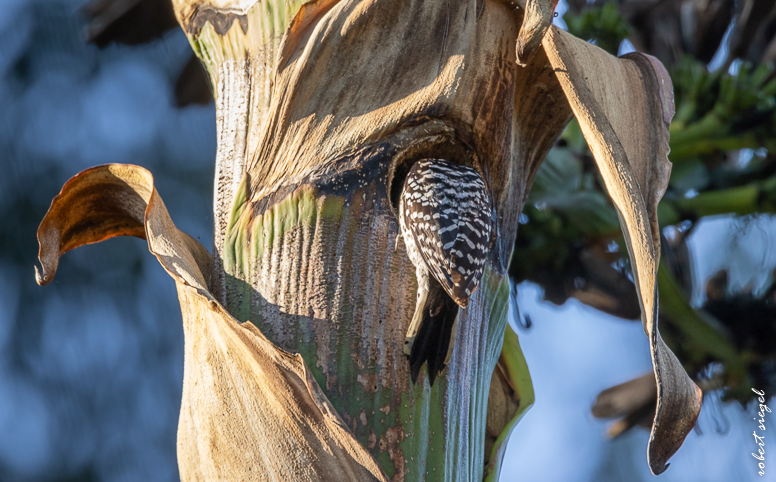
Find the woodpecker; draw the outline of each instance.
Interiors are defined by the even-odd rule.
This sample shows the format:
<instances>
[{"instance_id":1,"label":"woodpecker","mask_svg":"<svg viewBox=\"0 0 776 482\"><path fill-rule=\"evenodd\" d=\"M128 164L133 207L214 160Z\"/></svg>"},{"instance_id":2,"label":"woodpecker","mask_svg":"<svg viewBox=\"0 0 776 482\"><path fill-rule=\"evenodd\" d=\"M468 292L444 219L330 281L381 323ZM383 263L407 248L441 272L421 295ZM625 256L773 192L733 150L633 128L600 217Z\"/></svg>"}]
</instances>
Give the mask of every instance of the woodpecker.
<instances>
[{"instance_id":1,"label":"woodpecker","mask_svg":"<svg viewBox=\"0 0 776 482\"><path fill-rule=\"evenodd\" d=\"M483 178L473 169L444 160L424 159L413 164L405 180L399 202L399 223L408 256L415 267L418 286L416 308L406 336L404 350L409 359L413 383L417 383L417 378L424 361L428 364L429 381L432 386L436 377L444 368L451 356L460 308L465 309L480 280L490 248L492 226L491 203Z\"/></svg>"}]
</instances>

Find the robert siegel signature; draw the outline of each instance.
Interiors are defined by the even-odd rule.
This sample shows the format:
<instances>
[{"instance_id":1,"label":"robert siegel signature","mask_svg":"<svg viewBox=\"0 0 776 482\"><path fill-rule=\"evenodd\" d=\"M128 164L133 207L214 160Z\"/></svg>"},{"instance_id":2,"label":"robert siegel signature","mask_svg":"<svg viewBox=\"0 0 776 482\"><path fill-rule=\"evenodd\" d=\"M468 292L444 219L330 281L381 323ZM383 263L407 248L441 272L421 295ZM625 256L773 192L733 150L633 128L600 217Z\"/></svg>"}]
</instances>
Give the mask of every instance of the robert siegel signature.
<instances>
[{"instance_id":1,"label":"robert siegel signature","mask_svg":"<svg viewBox=\"0 0 776 482\"><path fill-rule=\"evenodd\" d=\"M764 447L765 444L764 439L765 438L764 431L766 430L765 423L765 412L771 412L771 409L765 405L765 396L764 391L759 391L753 388L752 391L758 395L759 409L757 413L759 417L759 421L756 417L754 420L758 422L758 428L762 435L758 435L758 431L753 431L755 442L759 447L757 454L752 453L752 456L759 461L758 466L759 470L758 474L762 477L765 473L764 454L765 454Z\"/></svg>"}]
</instances>

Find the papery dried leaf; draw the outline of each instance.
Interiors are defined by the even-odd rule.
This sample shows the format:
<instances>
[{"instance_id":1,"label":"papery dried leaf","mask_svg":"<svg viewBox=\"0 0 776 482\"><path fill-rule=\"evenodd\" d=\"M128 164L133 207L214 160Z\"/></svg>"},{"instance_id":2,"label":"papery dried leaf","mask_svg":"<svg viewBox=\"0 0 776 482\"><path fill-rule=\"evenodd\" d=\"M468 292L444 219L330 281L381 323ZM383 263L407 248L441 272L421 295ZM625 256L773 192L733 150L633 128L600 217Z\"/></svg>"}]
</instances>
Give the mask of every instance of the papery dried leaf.
<instances>
[{"instance_id":1,"label":"papery dried leaf","mask_svg":"<svg viewBox=\"0 0 776 482\"><path fill-rule=\"evenodd\" d=\"M527 0L525 6L525 12L522 25L516 43L516 56L518 65L525 67L531 59L540 45L544 36L551 25L558 0Z\"/></svg>"},{"instance_id":2,"label":"papery dried leaf","mask_svg":"<svg viewBox=\"0 0 776 482\"><path fill-rule=\"evenodd\" d=\"M277 349L252 323L239 324L213 297L206 288L212 259L203 246L176 228L154 187L152 175L142 167L127 165L108 165L89 169L73 177L54 200L38 232L42 270L38 280L42 284L50 282L55 273L59 256L69 249L121 235L131 235L147 239L150 250L176 282L183 315L185 348L183 398L178 431L178 461L182 480L387 480L372 458L347 429L299 356Z\"/></svg>"},{"instance_id":3,"label":"papery dried leaf","mask_svg":"<svg viewBox=\"0 0 776 482\"><path fill-rule=\"evenodd\" d=\"M317 25L317 21L339 2L339 0L312 0L302 5L297 13L293 18L286 32L280 45L277 63L277 71L281 71L291 59L298 48L300 42L312 32L309 31Z\"/></svg>"},{"instance_id":4,"label":"papery dried leaf","mask_svg":"<svg viewBox=\"0 0 776 482\"><path fill-rule=\"evenodd\" d=\"M668 127L674 111L671 80L662 65L654 58L641 54L631 54L619 60L598 48L552 26L544 38L543 46L577 118L618 213L631 260L640 301L645 332L649 339L658 392L658 402L648 449L648 462L653 473L659 474L667 468L666 462L678 449L696 421L701 405L701 392L685 372L681 364L660 337L657 327L657 306L656 283L660 241L657 220L657 205L666 188L671 166L667 159L668 147Z\"/></svg>"},{"instance_id":5,"label":"papery dried leaf","mask_svg":"<svg viewBox=\"0 0 776 482\"><path fill-rule=\"evenodd\" d=\"M53 278L57 269L59 258L64 253L81 245L98 242L117 236L133 236L145 239L143 220L146 205L150 199L151 191L145 188L149 182L144 173L121 165L113 165L89 169L78 174L69 180L54 200L38 230L40 270L36 267L36 276L38 284L43 285L49 283Z\"/></svg>"},{"instance_id":6,"label":"papery dried leaf","mask_svg":"<svg viewBox=\"0 0 776 482\"><path fill-rule=\"evenodd\" d=\"M602 391L597 397L591 412L597 418L622 418L613 424L608 431L609 437L617 437L633 427L639 425L649 429L654 418L657 396L657 389L654 375L650 372L640 377Z\"/></svg>"},{"instance_id":7,"label":"papery dried leaf","mask_svg":"<svg viewBox=\"0 0 776 482\"><path fill-rule=\"evenodd\" d=\"M52 203L38 230L40 270L36 267L37 284L43 285L49 283L56 273L59 257L66 252L82 245L94 243L118 236L132 236L147 239L151 251L170 274L187 279L190 284L206 290L210 272L210 255L200 243L174 227L161 199L153 188L153 179L150 173L144 169L133 165L111 164L85 170L70 179ZM170 244L186 246L185 256L190 269L180 272L175 259L171 259L168 253ZM159 206L160 215L153 218L146 218L148 205ZM149 232L162 232L162 237L148 237Z\"/></svg>"}]
</instances>

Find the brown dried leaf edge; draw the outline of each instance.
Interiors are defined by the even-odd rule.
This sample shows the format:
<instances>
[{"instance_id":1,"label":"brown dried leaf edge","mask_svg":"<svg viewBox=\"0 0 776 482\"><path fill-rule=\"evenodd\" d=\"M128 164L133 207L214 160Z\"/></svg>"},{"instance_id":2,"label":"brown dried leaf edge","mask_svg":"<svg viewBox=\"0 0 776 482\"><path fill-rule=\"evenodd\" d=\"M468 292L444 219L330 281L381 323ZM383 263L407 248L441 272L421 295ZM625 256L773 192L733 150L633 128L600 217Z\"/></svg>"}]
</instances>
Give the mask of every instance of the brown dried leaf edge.
<instances>
[{"instance_id":1,"label":"brown dried leaf edge","mask_svg":"<svg viewBox=\"0 0 776 482\"><path fill-rule=\"evenodd\" d=\"M184 382L178 432L178 462L182 480L349 480L355 481L387 480L380 468L346 428L299 356L274 347L250 321L240 325L213 297L207 287L212 257L201 244L176 228L154 186L152 174L138 166L113 164L88 169L70 179L53 202L38 231L42 269L37 272L39 285L53 280L60 255L71 249L117 236L134 236L146 239L151 252L175 281L182 310L185 339Z\"/></svg>"},{"instance_id":2,"label":"brown dried leaf edge","mask_svg":"<svg viewBox=\"0 0 776 482\"><path fill-rule=\"evenodd\" d=\"M667 72L658 60L645 54L635 53L618 58L555 27L551 27L543 39L542 44L597 163L605 184L617 210L632 263L635 282L642 310L642 321L648 337L657 387L657 405L648 447L648 462L654 474L662 473L667 467L666 462L679 448L694 425L701 408L701 391L689 377L678 360L661 338L657 326L657 286L656 281L660 250L657 205L667 186L671 168L668 158L668 128L674 113L672 84Z\"/></svg>"}]
</instances>

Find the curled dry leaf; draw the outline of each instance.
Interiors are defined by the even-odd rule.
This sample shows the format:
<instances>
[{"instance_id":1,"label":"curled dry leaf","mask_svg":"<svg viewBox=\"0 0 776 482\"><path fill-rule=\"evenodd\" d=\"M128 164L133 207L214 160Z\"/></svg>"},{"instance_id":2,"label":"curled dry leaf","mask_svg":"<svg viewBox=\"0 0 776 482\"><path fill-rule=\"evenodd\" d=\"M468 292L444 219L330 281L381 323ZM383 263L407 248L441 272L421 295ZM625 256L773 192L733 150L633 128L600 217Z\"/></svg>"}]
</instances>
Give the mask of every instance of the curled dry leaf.
<instances>
[{"instance_id":1,"label":"curled dry leaf","mask_svg":"<svg viewBox=\"0 0 776 482\"><path fill-rule=\"evenodd\" d=\"M642 321L649 340L657 387L657 407L648 448L648 462L653 473L658 474L665 470L667 460L676 452L695 423L701 407L701 391L687 375L681 364L661 338L657 328L657 306L656 283L660 243L657 219L657 205L667 186L671 165L668 159L668 127L674 112L672 85L667 73L658 60L643 54L631 54L619 59L553 26L544 38L543 45L595 159L618 214L630 255L642 312Z\"/></svg>"},{"instance_id":2,"label":"curled dry leaf","mask_svg":"<svg viewBox=\"0 0 776 482\"><path fill-rule=\"evenodd\" d=\"M525 3L525 12L522 25L516 43L516 57L518 65L525 67L531 59L541 44L542 40L550 26L551 26L558 0L527 0Z\"/></svg>"},{"instance_id":3,"label":"curled dry leaf","mask_svg":"<svg viewBox=\"0 0 776 482\"><path fill-rule=\"evenodd\" d=\"M178 461L182 480L316 480L387 480L375 462L344 425L299 356L277 348L250 322L240 324L216 301L207 288L211 258L206 249L195 240L176 228L154 186L151 174L141 167L129 165L107 165L86 170L72 178L54 200L38 231L42 269L37 276L41 285L50 282L55 274L59 257L69 249L117 236L129 235L147 239L149 249L175 281L182 309L185 339L183 400L178 429Z\"/></svg>"},{"instance_id":4,"label":"curled dry leaf","mask_svg":"<svg viewBox=\"0 0 776 482\"><path fill-rule=\"evenodd\" d=\"M657 392L654 375L650 372L642 376L602 391L598 396L592 410L592 414L597 418L621 418L609 428L608 433L609 437L617 437L637 425L650 429L654 417L657 398Z\"/></svg>"}]
</instances>

